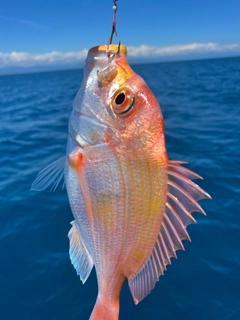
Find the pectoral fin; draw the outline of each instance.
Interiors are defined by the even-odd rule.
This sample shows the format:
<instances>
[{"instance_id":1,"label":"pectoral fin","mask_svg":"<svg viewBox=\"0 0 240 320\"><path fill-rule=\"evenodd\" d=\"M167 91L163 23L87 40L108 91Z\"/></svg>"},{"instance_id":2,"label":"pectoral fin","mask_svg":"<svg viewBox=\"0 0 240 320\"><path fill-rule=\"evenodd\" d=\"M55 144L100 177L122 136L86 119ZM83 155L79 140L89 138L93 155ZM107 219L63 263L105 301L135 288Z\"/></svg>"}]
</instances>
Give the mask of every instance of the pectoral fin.
<instances>
[{"instance_id":1,"label":"pectoral fin","mask_svg":"<svg viewBox=\"0 0 240 320\"><path fill-rule=\"evenodd\" d=\"M36 191L41 191L52 185L52 186L51 190L55 191L57 187L63 178L64 176L64 168L66 159L66 155L57 160L52 163L39 172L37 177L33 183L31 187L31 190Z\"/></svg>"},{"instance_id":2,"label":"pectoral fin","mask_svg":"<svg viewBox=\"0 0 240 320\"><path fill-rule=\"evenodd\" d=\"M136 304L146 297L153 289L161 274L163 275L167 265L171 263L170 258L174 257L176 258L175 250L184 250L182 243L183 238L190 241L190 238L186 230L186 226L191 223L196 223L195 219L191 215L192 212L200 212L206 214L197 202L201 199L211 199L211 197L197 185L190 180L202 177L189 170L181 166L184 162L176 161L169 161L168 168L168 183L169 187L167 197L166 210L163 221L158 234L157 239L150 256L139 272L128 280L131 293Z\"/></svg>"},{"instance_id":3,"label":"pectoral fin","mask_svg":"<svg viewBox=\"0 0 240 320\"><path fill-rule=\"evenodd\" d=\"M80 278L83 283L84 284L88 277L92 269L93 265L93 260L80 237L80 235L76 225L75 221L72 222L72 227L69 232L68 236L70 241L70 249L69 251L70 255L70 259Z\"/></svg>"}]
</instances>

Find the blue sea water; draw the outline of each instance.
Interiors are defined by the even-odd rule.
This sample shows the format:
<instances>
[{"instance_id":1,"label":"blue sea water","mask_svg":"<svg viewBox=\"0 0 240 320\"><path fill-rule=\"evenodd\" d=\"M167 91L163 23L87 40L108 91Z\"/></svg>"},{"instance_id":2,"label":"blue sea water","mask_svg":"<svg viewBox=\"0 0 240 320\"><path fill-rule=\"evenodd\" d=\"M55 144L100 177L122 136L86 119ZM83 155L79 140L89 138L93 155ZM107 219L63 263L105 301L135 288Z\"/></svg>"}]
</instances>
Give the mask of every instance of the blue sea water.
<instances>
[{"instance_id":1,"label":"blue sea water","mask_svg":"<svg viewBox=\"0 0 240 320\"><path fill-rule=\"evenodd\" d=\"M198 213L194 214L198 224L187 227L193 243L184 241L186 252L178 251L178 260L172 259L172 263L149 296L135 307L126 282L121 297L120 319L177 320L240 320L240 314L240 58L220 59L150 64L132 66L135 71L143 77L159 100L164 117L167 146L170 159L177 159L189 162L188 168L203 176L204 180L197 183L211 195L213 200L205 200L200 203L208 215L205 217ZM82 70L4 76L0 76L0 101L1 111L0 134L0 270L0 320L41 320L46 319L67 320L87 320L95 302L97 291L95 270L83 286L69 260L68 249L69 245L67 235L72 217L65 190L57 189L54 194L46 190L42 193L30 192L30 187L38 172L45 166L65 154L68 120L73 99L76 94L82 79Z\"/></svg>"}]
</instances>

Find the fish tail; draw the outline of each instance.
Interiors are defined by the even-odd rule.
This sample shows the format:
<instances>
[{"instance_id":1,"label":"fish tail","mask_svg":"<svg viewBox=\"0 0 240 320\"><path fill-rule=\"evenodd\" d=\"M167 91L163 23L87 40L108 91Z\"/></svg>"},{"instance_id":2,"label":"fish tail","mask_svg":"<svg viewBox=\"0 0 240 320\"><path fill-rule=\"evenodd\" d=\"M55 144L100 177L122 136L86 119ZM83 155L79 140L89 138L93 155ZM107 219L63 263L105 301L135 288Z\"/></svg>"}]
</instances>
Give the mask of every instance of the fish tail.
<instances>
[{"instance_id":1,"label":"fish tail","mask_svg":"<svg viewBox=\"0 0 240 320\"><path fill-rule=\"evenodd\" d=\"M102 299L98 296L93 310L89 320L118 320L119 314L119 299L115 300L113 304L113 301L110 306L105 300Z\"/></svg>"}]
</instances>

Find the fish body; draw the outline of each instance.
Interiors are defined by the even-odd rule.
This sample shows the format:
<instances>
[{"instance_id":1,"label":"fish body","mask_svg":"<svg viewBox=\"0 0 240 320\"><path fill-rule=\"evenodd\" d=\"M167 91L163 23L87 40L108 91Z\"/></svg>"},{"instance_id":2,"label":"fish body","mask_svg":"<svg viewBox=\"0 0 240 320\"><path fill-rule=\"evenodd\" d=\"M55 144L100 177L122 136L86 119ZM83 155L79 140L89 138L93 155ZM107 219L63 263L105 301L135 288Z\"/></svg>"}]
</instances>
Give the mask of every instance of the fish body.
<instances>
[{"instance_id":1,"label":"fish body","mask_svg":"<svg viewBox=\"0 0 240 320\"><path fill-rule=\"evenodd\" d=\"M74 219L69 235L70 243L70 258L83 283L87 280L93 266L95 266L98 283L98 297L90 318L92 320L117 320L119 312L119 297L124 280L128 279L130 290L136 304L150 293L159 277L166 269L171 257L176 257L175 250L183 249L182 240L189 238L186 228L188 224L195 221L191 215L193 211L204 212L196 201L210 196L190 180L201 177L182 166L181 161L169 161L165 145L163 116L157 100L142 78L131 69L126 58L126 47L111 45L107 54L107 46L95 47L89 50L84 71L84 78L80 89L74 101L69 123L69 135L67 147L67 157L43 172L35 183L35 190L40 184L42 188L56 178L63 167L68 196ZM54 172L51 179L44 180L48 171Z\"/></svg>"}]
</instances>

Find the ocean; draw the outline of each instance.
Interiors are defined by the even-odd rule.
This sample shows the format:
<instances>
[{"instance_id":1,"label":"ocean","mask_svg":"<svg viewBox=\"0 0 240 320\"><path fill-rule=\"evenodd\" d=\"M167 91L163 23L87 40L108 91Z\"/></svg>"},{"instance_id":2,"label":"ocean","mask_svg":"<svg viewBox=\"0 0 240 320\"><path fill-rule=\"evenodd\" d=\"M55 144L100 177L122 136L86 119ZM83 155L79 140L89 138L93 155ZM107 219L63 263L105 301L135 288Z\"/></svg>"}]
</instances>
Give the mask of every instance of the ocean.
<instances>
[{"instance_id":1,"label":"ocean","mask_svg":"<svg viewBox=\"0 0 240 320\"><path fill-rule=\"evenodd\" d=\"M206 60L133 65L133 69L142 76L154 93L160 103L165 121L166 140L169 158L190 162L187 167L202 176L204 180L195 181L212 196L212 201L204 200L200 202L208 216L195 213L196 225L190 225L188 229L192 242L184 241L185 251L177 251L178 259L174 259L149 296L135 307L126 282L121 294L120 309L120 320L136 319L141 320L240 320L240 314L240 58L227 58ZM73 100L79 88L83 75L81 70L0 76L0 105L1 109L0 136L0 253L0 320L41 320L45 319L62 320L87 320L94 305L97 293L97 284L94 270L83 286L69 259L69 242L67 236L73 218L69 207L66 191L59 187L54 193L47 190L40 192L30 192L30 187L38 172L47 165L65 154L66 143L68 132L68 122Z\"/></svg>"}]
</instances>

